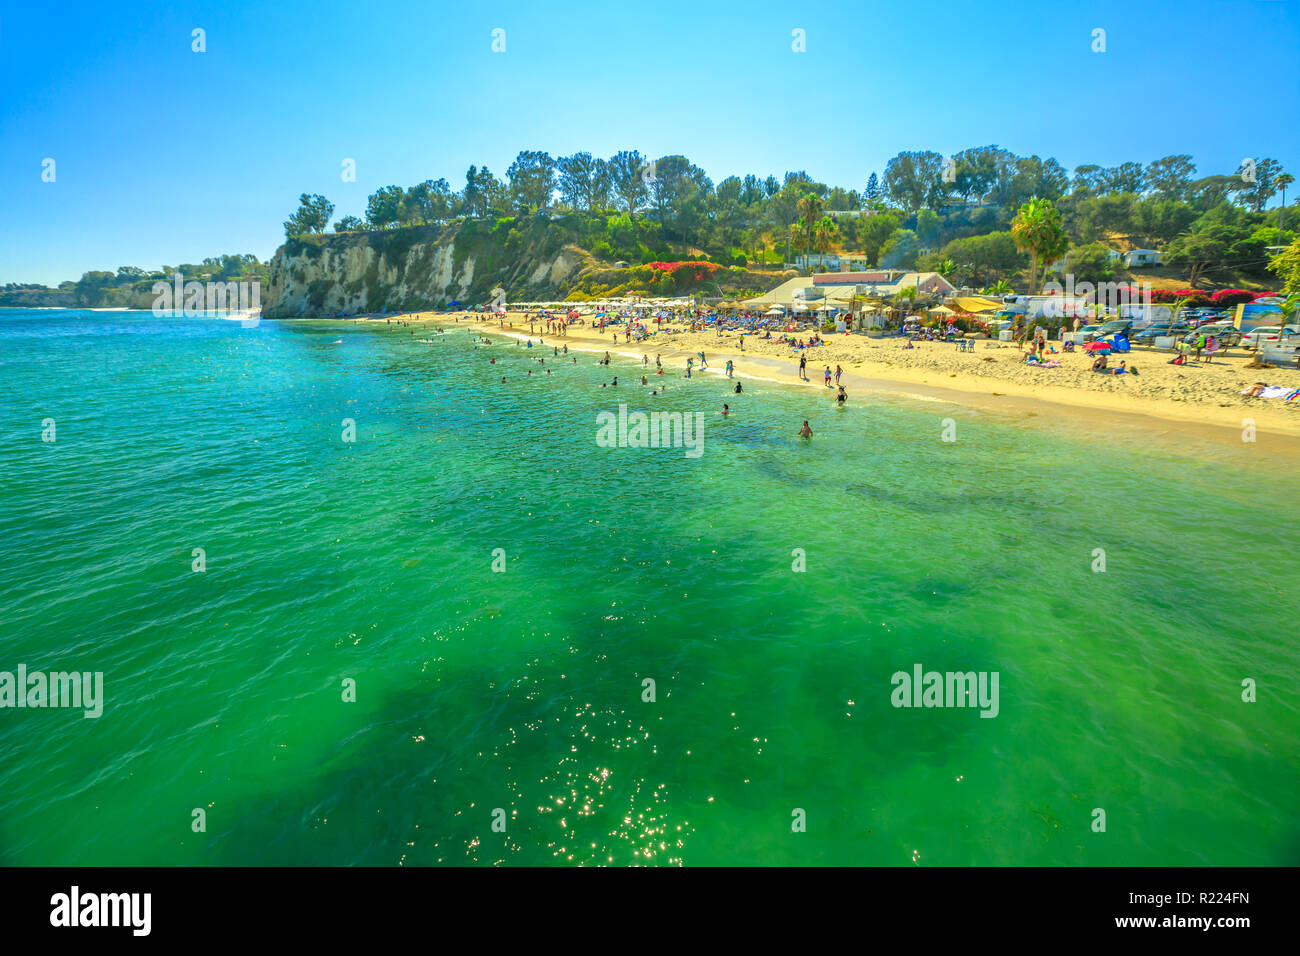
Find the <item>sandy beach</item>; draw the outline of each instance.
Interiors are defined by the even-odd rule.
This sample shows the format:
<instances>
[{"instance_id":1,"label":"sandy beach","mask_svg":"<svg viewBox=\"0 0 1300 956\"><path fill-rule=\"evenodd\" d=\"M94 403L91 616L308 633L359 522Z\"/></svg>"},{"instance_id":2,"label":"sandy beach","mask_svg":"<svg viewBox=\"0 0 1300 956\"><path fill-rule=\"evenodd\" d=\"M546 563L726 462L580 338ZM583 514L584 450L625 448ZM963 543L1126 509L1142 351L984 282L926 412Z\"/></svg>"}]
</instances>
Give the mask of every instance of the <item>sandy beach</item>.
<instances>
[{"instance_id":1,"label":"sandy beach","mask_svg":"<svg viewBox=\"0 0 1300 956\"><path fill-rule=\"evenodd\" d=\"M1240 393L1254 382L1300 388L1300 369L1246 369L1252 355L1239 348L1206 364L1169 365L1170 353L1137 347L1127 355L1111 357L1112 366L1125 359L1138 375L1103 375L1091 371L1092 356L1085 352L1049 355L1059 368L1037 368L1024 364L1022 350L1015 344L976 339L974 352L958 352L954 343L918 342L908 350L900 339L828 334L824 344L803 350L746 333L742 352L739 332L690 331L681 323L665 324L664 331L643 343L625 344L619 326L602 332L590 326L571 326L566 337L549 336L535 323L531 338L566 344L573 349L634 357L662 355L665 367L680 374L688 357L704 351L711 372L720 372L730 358L739 375L770 379L809 389L830 404L834 390L823 387L823 368L840 366L850 395L865 390L992 410L1017 418L1038 418L1070 424L1090 433L1115 425L1242 446L1244 430L1253 422L1256 443L1272 453L1300 456L1300 405L1276 399L1253 399ZM417 313L400 316L401 321L465 326L529 339L528 316L512 312L505 317L506 329L482 315ZM798 359L806 354L808 383L798 378Z\"/></svg>"}]
</instances>

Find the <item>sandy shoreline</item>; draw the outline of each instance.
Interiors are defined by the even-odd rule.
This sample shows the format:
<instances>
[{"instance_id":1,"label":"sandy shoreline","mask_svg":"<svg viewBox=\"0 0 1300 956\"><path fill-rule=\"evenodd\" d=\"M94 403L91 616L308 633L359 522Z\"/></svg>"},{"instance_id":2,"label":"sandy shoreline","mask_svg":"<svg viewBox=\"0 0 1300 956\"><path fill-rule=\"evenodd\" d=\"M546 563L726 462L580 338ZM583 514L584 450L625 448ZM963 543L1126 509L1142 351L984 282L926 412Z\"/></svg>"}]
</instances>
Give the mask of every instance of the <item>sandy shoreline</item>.
<instances>
[{"instance_id":1,"label":"sandy shoreline","mask_svg":"<svg viewBox=\"0 0 1300 956\"><path fill-rule=\"evenodd\" d=\"M602 334L589 326L572 327L564 338L530 331L525 315L508 314L504 330L494 320L461 314L416 313L399 317L404 321L474 328L490 334L545 340L547 345L567 343L571 350L598 352L635 359L662 355L665 367L681 373L686 358L704 350L712 372L719 373L730 358L740 376L760 378L807 389L829 408L835 390L823 387L823 367L845 369L841 379L851 397L864 391L980 409L1005 418L1110 441L1121 431L1137 443L1156 435L1179 443L1190 439L1250 452L1253 457L1300 460L1300 404L1243 397L1240 390L1255 381L1300 388L1300 369L1244 369L1250 358L1240 348L1208 365L1168 366L1169 354L1140 348L1122 357L1139 370L1139 375L1105 376L1090 371L1091 357L1085 353L1047 356L1062 363L1059 369L1039 369L1024 365L1015 344L978 341L974 352L958 353L953 343L919 342L914 349L904 349L900 340L828 334L826 344L802 351L746 333L743 352L736 332L681 332L636 344L614 343L611 329ZM799 356L807 355L809 383L799 381ZM1254 426L1255 442L1242 441L1249 420Z\"/></svg>"}]
</instances>

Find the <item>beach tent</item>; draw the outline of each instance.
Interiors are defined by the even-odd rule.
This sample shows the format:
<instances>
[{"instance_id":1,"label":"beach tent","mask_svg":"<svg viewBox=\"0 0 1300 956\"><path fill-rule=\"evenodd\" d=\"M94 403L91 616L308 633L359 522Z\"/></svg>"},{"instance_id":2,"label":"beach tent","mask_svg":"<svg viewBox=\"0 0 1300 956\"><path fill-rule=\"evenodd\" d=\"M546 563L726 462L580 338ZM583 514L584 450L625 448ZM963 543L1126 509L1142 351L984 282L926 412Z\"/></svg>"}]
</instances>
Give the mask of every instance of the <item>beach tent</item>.
<instances>
[{"instance_id":1,"label":"beach tent","mask_svg":"<svg viewBox=\"0 0 1300 956\"><path fill-rule=\"evenodd\" d=\"M1004 304L998 300L981 296L971 296L969 297L957 297L953 300L958 309L963 312L975 314L998 311L1004 308Z\"/></svg>"}]
</instances>

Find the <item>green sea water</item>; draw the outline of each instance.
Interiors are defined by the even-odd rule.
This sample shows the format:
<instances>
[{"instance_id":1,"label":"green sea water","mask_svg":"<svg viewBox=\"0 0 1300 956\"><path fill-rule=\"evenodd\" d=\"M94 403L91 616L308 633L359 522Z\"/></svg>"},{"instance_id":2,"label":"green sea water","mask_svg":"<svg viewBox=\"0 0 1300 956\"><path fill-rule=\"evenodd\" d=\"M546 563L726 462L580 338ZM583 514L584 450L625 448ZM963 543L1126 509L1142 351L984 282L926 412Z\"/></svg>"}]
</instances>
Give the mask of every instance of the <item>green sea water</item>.
<instances>
[{"instance_id":1,"label":"green sea water","mask_svg":"<svg viewBox=\"0 0 1300 956\"><path fill-rule=\"evenodd\" d=\"M471 335L335 322L164 320L140 313L0 312L0 670L103 672L103 716L52 708L0 709L0 863L11 865L466 864L1210 865L1300 864L1299 592L1294 473L1255 462L1256 445L1215 453L1091 440L942 404L856 393L843 411L818 391L751 379L740 397L719 376L671 377L667 397L651 399L628 359L609 369L500 341L475 349ZM705 413L703 452L597 446L597 413L630 409ZM892 674L924 670L998 673L998 716L966 708L895 708ZM817 432L810 443L793 437L805 417ZM948 417L958 440L940 440Z\"/></svg>"}]
</instances>

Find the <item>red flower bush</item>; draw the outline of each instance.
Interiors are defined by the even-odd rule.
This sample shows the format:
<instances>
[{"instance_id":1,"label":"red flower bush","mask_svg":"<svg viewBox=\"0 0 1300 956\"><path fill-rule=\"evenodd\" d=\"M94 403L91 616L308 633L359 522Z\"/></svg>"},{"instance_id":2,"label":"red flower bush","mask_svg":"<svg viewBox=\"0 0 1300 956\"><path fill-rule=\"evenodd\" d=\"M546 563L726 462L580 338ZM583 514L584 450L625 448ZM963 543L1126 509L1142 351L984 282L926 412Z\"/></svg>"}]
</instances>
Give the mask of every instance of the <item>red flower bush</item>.
<instances>
[{"instance_id":1,"label":"red flower bush","mask_svg":"<svg viewBox=\"0 0 1300 956\"><path fill-rule=\"evenodd\" d=\"M680 286L689 282L701 282L713 277L715 273L723 267L716 263L701 261L680 261L676 262L652 262L647 265L659 275L669 277L674 283Z\"/></svg>"},{"instance_id":2,"label":"red flower bush","mask_svg":"<svg viewBox=\"0 0 1300 956\"><path fill-rule=\"evenodd\" d=\"M1228 307L1249 302L1255 298L1255 293L1239 289L1222 289L1210 295L1210 304L1216 307Z\"/></svg>"}]
</instances>

